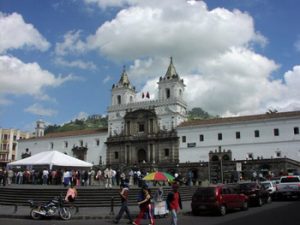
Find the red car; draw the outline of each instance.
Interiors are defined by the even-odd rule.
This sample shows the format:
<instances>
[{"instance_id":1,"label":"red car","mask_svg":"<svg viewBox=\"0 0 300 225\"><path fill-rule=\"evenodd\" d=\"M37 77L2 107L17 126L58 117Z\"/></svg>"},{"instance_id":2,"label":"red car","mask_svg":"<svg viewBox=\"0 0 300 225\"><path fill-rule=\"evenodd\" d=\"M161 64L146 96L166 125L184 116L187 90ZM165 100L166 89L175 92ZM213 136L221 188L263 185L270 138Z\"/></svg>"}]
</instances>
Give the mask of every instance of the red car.
<instances>
[{"instance_id":1,"label":"red car","mask_svg":"<svg viewBox=\"0 0 300 225\"><path fill-rule=\"evenodd\" d=\"M214 212L219 215L223 216L228 212L226 211L235 209L248 210L248 197L243 194L239 194L238 190L232 185L221 184L207 187L202 187L198 188L194 194L193 193L191 205L193 215L198 215L204 212Z\"/></svg>"}]
</instances>

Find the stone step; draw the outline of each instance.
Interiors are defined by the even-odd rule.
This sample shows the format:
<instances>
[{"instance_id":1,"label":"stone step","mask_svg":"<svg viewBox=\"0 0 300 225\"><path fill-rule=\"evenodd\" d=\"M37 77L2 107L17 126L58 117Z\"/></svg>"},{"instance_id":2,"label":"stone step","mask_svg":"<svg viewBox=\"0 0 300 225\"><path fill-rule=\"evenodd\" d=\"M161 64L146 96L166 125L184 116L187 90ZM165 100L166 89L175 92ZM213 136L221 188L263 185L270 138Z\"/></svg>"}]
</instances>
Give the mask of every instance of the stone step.
<instances>
[{"instance_id":1,"label":"stone step","mask_svg":"<svg viewBox=\"0 0 300 225\"><path fill-rule=\"evenodd\" d=\"M45 187L44 189L40 188L10 188L4 187L0 189L0 204L5 205L28 205L28 200L33 200L39 202L45 202L53 199L53 197L61 195L64 196L67 190L66 188L53 188ZM89 188L80 187L78 190L78 197L76 200L76 206L81 207L110 207L113 199L114 205L120 205L119 189L111 189ZM193 193L198 188L195 186L189 187L185 186L181 186L180 191L182 201L190 201ZM139 188L131 188L129 194L128 205L137 205L137 196L141 189ZM165 197L170 190L171 192L171 187L164 187L164 195ZM154 195L156 188L151 188L150 190Z\"/></svg>"}]
</instances>

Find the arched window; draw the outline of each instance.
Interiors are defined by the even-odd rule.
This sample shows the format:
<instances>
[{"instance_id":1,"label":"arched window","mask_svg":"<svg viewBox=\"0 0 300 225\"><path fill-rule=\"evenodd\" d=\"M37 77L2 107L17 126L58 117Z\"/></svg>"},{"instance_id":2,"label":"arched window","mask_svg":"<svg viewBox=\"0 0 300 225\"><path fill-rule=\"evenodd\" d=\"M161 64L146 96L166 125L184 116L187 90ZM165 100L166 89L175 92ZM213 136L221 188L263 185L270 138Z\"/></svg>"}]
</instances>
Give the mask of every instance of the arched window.
<instances>
[{"instance_id":1,"label":"arched window","mask_svg":"<svg viewBox=\"0 0 300 225\"><path fill-rule=\"evenodd\" d=\"M120 105L121 103L121 96L119 94L117 97L117 104Z\"/></svg>"},{"instance_id":2,"label":"arched window","mask_svg":"<svg viewBox=\"0 0 300 225\"><path fill-rule=\"evenodd\" d=\"M183 90L179 89L179 96L182 96L182 91Z\"/></svg>"},{"instance_id":3,"label":"arched window","mask_svg":"<svg viewBox=\"0 0 300 225\"><path fill-rule=\"evenodd\" d=\"M170 98L170 89L168 87L166 90L166 97L167 99Z\"/></svg>"}]
</instances>

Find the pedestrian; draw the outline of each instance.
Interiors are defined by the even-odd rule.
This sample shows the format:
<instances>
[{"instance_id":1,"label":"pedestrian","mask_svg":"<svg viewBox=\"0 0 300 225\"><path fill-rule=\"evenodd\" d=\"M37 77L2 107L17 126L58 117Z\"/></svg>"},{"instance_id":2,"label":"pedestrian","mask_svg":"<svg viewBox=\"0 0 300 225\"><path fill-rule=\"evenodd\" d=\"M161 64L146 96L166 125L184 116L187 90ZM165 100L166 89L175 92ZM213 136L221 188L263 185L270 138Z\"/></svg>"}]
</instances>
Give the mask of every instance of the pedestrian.
<instances>
[{"instance_id":1,"label":"pedestrian","mask_svg":"<svg viewBox=\"0 0 300 225\"><path fill-rule=\"evenodd\" d=\"M14 175L14 171L11 169L9 169L8 172L8 178L7 182L8 180L8 185L11 185L13 180Z\"/></svg>"},{"instance_id":2,"label":"pedestrian","mask_svg":"<svg viewBox=\"0 0 300 225\"><path fill-rule=\"evenodd\" d=\"M163 188L160 186L155 193L154 198L154 216L156 217L165 216L167 213L166 206L165 202L163 198Z\"/></svg>"},{"instance_id":3,"label":"pedestrian","mask_svg":"<svg viewBox=\"0 0 300 225\"><path fill-rule=\"evenodd\" d=\"M133 225L140 225L140 222L142 218L143 218L145 213L147 213L147 215L150 221L149 225L154 225L155 223L153 213L152 213L151 196L150 190L149 190L147 185L143 185L142 188L142 192L141 194L142 200L139 201L138 204L140 208L140 211L136 219L134 220Z\"/></svg>"},{"instance_id":4,"label":"pedestrian","mask_svg":"<svg viewBox=\"0 0 300 225\"><path fill-rule=\"evenodd\" d=\"M105 188L110 188L110 189L112 188L112 184L113 170L112 170L110 165L104 170L105 184Z\"/></svg>"},{"instance_id":5,"label":"pedestrian","mask_svg":"<svg viewBox=\"0 0 300 225\"><path fill-rule=\"evenodd\" d=\"M121 207L118 214L114 220L112 221L117 224L121 218L124 213L125 212L129 220L128 224L132 224L133 221L131 216L130 213L128 206L128 197L129 187L127 183L124 183L120 185L120 192L119 192L121 199Z\"/></svg>"},{"instance_id":6,"label":"pedestrian","mask_svg":"<svg viewBox=\"0 0 300 225\"><path fill-rule=\"evenodd\" d=\"M74 202L78 194L75 183L73 182L72 182L70 187L68 189L65 197L65 201L68 202Z\"/></svg>"},{"instance_id":7,"label":"pedestrian","mask_svg":"<svg viewBox=\"0 0 300 225\"><path fill-rule=\"evenodd\" d=\"M98 185L101 186L102 186L103 180L103 175L101 170L99 168L96 174L95 179L96 180L98 181Z\"/></svg>"},{"instance_id":8,"label":"pedestrian","mask_svg":"<svg viewBox=\"0 0 300 225\"><path fill-rule=\"evenodd\" d=\"M179 189L179 185L176 183L175 182L172 186L172 191L168 193L167 199L166 204L167 202L167 209L170 211L171 215L171 225L177 225L177 219L178 221L177 214L180 208L181 210L182 208L182 204L180 194L178 190Z\"/></svg>"},{"instance_id":9,"label":"pedestrian","mask_svg":"<svg viewBox=\"0 0 300 225\"><path fill-rule=\"evenodd\" d=\"M42 171L42 175L43 185L47 185L48 183L48 179L49 173L48 169L44 168L43 173Z\"/></svg>"}]
</instances>

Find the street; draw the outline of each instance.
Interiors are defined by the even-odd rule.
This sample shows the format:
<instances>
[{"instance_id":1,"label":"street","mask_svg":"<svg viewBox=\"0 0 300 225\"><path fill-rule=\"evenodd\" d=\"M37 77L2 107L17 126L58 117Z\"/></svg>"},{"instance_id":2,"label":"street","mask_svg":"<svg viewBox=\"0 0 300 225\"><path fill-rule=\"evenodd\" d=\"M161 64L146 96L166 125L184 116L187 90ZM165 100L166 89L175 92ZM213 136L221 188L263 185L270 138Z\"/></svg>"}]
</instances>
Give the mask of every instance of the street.
<instances>
[{"instance_id":1,"label":"street","mask_svg":"<svg viewBox=\"0 0 300 225\"><path fill-rule=\"evenodd\" d=\"M223 217L207 215L195 217L187 213L184 215L179 215L178 224L199 225L199 224L208 225L251 225L270 224L281 225L292 224L296 221L300 221L300 215L299 211L300 205L300 201L294 201L290 202L274 202L270 204L259 207L253 207L246 211L238 211L229 213ZM11 225L58 225L62 224L67 225L67 224L78 225L100 225L113 224L111 219L93 219L95 218L76 220L64 221L57 219L46 219L35 221L29 218L27 219L0 218L0 224ZM156 225L170 224L169 218L164 218L160 219L156 219ZM127 224L127 220L123 219L125 220L121 220L119 224ZM148 220L143 220L141 224L148 224Z\"/></svg>"}]
</instances>

